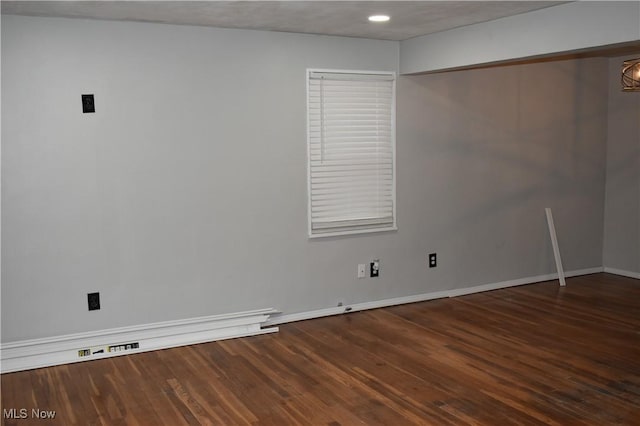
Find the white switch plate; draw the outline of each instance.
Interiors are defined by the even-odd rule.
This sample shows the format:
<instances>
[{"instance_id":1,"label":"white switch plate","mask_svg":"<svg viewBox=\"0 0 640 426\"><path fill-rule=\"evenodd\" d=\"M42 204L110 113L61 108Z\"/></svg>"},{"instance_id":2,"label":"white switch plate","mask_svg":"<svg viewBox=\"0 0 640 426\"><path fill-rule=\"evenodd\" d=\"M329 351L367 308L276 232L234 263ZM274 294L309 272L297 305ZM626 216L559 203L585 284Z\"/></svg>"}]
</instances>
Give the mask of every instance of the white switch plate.
<instances>
[{"instance_id":1,"label":"white switch plate","mask_svg":"<svg viewBox=\"0 0 640 426\"><path fill-rule=\"evenodd\" d=\"M358 275L357 273L358 278L365 278L366 276L366 265L364 264L358 264Z\"/></svg>"}]
</instances>

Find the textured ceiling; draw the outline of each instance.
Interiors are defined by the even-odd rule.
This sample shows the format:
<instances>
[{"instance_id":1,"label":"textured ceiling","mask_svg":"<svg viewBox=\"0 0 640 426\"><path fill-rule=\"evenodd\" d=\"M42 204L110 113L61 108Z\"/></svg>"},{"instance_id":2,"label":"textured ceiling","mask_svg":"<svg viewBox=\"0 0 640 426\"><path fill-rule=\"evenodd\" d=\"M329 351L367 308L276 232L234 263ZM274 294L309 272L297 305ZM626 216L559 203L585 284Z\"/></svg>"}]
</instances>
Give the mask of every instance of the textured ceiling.
<instances>
[{"instance_id":1,"label":"textured ceiling","mask_svg":"<svg viewBox=\"0 0 640 426\"><path fill-rule=\"evenodd\" d=\"M10 14L138 21L290 32L345 36L392 40L401 40L458 27L514 15L567 2L539 1L2 1L2 14ZM390 14L391 19L388 23L374 24L367 21L369 14Z\"/></svg>"}]
</instances>

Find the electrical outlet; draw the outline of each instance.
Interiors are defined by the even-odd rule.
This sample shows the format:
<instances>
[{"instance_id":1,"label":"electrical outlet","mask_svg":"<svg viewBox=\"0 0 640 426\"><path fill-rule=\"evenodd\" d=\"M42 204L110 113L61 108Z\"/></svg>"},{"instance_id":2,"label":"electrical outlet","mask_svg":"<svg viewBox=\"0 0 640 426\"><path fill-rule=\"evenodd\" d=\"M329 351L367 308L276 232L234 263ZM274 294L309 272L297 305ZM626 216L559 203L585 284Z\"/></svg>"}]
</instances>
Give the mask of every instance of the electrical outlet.
<instances>
[{"instance_id":1,"label":"electrical outlet","mask_svg":"<svg viewBox=\"0 0 640 426\"><path fill-rule=\"evenodd\" d=\"M81 95L82 101L83 113L95 113L95 109L94 96L93 94L83 94Z\"/></svg>"},{"instance_id":2,"label":"electrical outlet","mask_svg":"<svg viewBox=\"0 0 640 426\"><path fill-rule=\"evenodd\" d=\"M429 268L432 268L437 267L437 255L436 253L432 253L428 255L429 264Z\"/></svg>"},{"instance_id":3,"label":"electrical outlet","mask_svg":"<svg viewBox=\"0 0 640 426\"><path fill-rule=\"evenodd\" d=\"M87 295L88 303L88 310L90 311L95 310L99 310L100 308L100 297L99 292L94 292L96 293L90 293Z\"/></svg>"},{"instance_id":4,"label":"electrical outlet","mask_svg":"<svg viewBox=\"0 0 640 426\"><path fill-rule=\"evenodd\" d=\"M357 277L360 278L365 278L366 276L366 265L364 264L358 264L358 268Z\"/></svg>"},{"instance_id":5,"label":"electrical outlet","mask_svg":"<svg viewBox=\"0 0 640 426\"><path fill-rule=\"evenodd\" d=\"M370 277L378 277L379 275L379 268L380 270L379 260L375 260L370 263Z\"/></svg>"}]
</instances>

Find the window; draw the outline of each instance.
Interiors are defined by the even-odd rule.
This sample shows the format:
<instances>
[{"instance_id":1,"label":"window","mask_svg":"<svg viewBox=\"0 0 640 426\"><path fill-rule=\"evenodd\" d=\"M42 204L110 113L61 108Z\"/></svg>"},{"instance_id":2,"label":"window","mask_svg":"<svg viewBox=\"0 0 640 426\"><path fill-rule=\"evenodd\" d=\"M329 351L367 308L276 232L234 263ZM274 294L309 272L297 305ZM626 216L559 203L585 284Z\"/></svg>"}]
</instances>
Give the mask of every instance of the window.
<instances>
[{"instance_id":1,"label":"window","mask_svg":"<svg viewBox=\"0 0 640 426\"><path fill-rule=\"evenodd\" d=\"M309 236L313 237L392 230L396 229L395 192L395 74L386 72L365 72L308 70L308 90L307 95L309 218Z\"/></svg>"}]
</instances>

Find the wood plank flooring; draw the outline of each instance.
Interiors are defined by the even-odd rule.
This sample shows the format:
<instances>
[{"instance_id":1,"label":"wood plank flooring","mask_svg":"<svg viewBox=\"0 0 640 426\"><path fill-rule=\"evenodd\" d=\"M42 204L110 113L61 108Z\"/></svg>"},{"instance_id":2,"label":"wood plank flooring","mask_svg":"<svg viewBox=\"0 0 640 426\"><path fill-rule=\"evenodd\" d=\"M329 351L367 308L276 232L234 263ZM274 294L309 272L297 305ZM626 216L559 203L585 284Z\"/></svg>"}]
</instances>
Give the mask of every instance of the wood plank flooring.
<instances>
[{"instance_id":1,"label":"wood plank flooring","mask_svg":"<svg viewBox=\"0 0 640 426\"><path fill-rule=\"evenodd\" d=\"M572 425L640 425L640 281L603 273L569 279L566 288L560 288L555 281L440 300L361 312L282 325L279 333L2 375L2 409L27 409L56 410L55 420L3 419L2 425L241 425L246 424L279 425L297 424L308 425Z\"/></svg>"}]
</instances>

